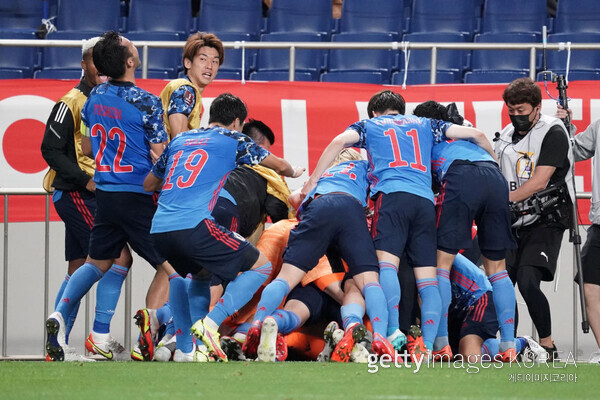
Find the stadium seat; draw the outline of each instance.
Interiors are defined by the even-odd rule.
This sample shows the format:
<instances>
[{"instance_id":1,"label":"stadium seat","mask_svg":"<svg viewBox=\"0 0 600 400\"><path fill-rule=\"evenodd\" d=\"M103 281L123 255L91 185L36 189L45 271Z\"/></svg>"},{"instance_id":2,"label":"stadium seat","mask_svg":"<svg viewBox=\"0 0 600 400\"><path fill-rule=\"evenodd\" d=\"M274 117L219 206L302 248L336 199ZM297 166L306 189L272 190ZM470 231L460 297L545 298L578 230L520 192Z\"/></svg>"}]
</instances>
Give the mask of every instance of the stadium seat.
<instances>
[{"instance_id":1,"label":"stadium seat","mask_svg":"<svg viewBox=\"0 0 600 400\"><path fill-rule=\"evenodd\" d=\"M172 79L176 78L178 72L182 67L182 48L148 48L148 77L157 77L157 79ZM179 37L178 33L158 32L130 32L124 35L131 41L177 41ZM140 58L143 63L143 47L137 46ZM141 76L141 68L135 72Z\"/></svg>"},{"instance_id":2,"label":"stadium seat","mask_svg":"<svg viewBox=\"0 0 600 400\"><path fill-rule=\"evenodd\" d=\"M600 1L596 0L558 0L553 32L556 33L600 33Z\"/></svg>"},{"instance_id":3,"label":"stadium seat","mask_svg":"<svg viewBox=\"0 0 600 400\"><path fill-rule=\"evenodd\" d=\"M380 72L384 83L389 82L391 72L396 68L396 56L392 50L378 49L358 49L354 50L332 49L329 51L328 64L328 72L348 71L369 72ZM340 33L332 36L332 42L393 42L392 34L376 33Z\"/></svg>"},{"instance_id":4,"label":"stadium seat","mask_svg":"<svg viewBox=\"0 0 600 400\"><path fill-rule=\"evenodd\" d=\"M383 73L376 71L336 71L334 72L326 72L321 75L321 82L334 82L357 83L384 84L390 83L388 79L384 79Z\"/></svg>"},{"instance_id":5,"label":"stadium seat","mask_svg":"<svg viewBox=\"0 0 600 400\"><path fill-rule=\"evenodd\" d=\"M219 36L224 33L240 33L249 34L252 40L258 40L259 35L263 27L262 8L262 0L202 0L200 6L200 12L198 20L198 30L208 32L213 32Z\"/></svg>"},{"instance_id":6,"label":"stadium seat","mask_svg":"<svg viewBox=\"0 0 600 400\"><path fill-rule=\"evenodd\" d=\"M224 62L220 67L217 76L218 79L241 79L242 61L242 49L229 48L225 48L225 53ZM244 49L245 55L244 75L246 79L249 77L249 73L255 68L257 49ZM225 33L219 34L219 38L224 42L246 41L246 42L255 40L249 34L239 33ZM231 76L238 76L236 78ZM229 76L226 78L223 76Z\"/></svg>"},{"instance_id":7,"label":"stadium seat","mask_svg":"<svg viewBox=\"0 0 600 400\"><path fill-rule=\"evenodd\" d=\"M425 84L430 84L430 71L408 71L406 84L410 85ZM458 72L450 71L437 71L436 76L436 84L443 83L455 83L460 82L460 77ZM392 74L391 80L391 84L396 85L402 85L404 80L404 71L400 71Z\"/></svg>"},{"instance_id":8,"label":"stadium seat","mask_svg":"<svg viewBox=\"0 0 600 400\"><path fill-rule=\"evenodd\" d=\"M413 0L412 13L409 32L444 32L463 33L472 38L473 33L478 31L478 20L474 15L474 0L462 0L458 1L438 0Z\"/></svg>"},{"instance_id":9,"label":"stadium seat","mask_svg":"<svg viewBox=\"0 0 600 400\"><path fill-rule=\"evenodd\" d=\"M77 70L81 70L81 47L63 47L47 46L42 49L42 66L44 70L55 70L60 69ZM83 41L100 34L101 33L81 32L63 32L52 32L47 35L47 40L81 40L83 45Z\"/></svg>"},{"instance_id":10,"label":"stadium seat","mask_svg":"<svg viewBox=\"0 0 600 400\"><path fill-rule=\"evenodd\" d=\"M24 32L35 32L42 22L43 14L42 2L38 0L2 0L0 3L0 31Z\"/></svg>"},{"instance_id":11,"label":"stadium seat","mask_svg":"<svg viewBox=\"0 0 600 400\"><path fill-rule=\"evenodd\" d=\"M250 80L259 81L289 81L289 72L285 71L255 71L250 74ZM296 72L294 76L295 81L318 81L318 73L315 78L315 75L309 72Z\"/></svg>"},{"instance_id":12,"label":"stadium seat","mask_svg":"<svg viewBox=\"0 0 600 400\"><path fill-rule=\"evenodd\" d=\"M174 32L178 34L180 40L186 40L189 35L191 27L191 2L188 0L130 0L130 8L128 20L128 32Z\"/></svg>"},{"instance_id":13,"label":"stadium seat","mask_svg":"<svg viewBox=\"0 0 600 400\"><path fill-rule=\"evenodd\" d=\"M437 72L446 72L441 75L445 81L446 77L453 77L453 82L459 82L462 78L462 71L468 66L469 58L469 51L463 50L447 50L437 49ZM419 83L429 83L429 72L431 69L431 51L428 49L424 50L410 50L408 67L409 75L409 79L411 82L418 77ZM431 42L435 43L448 42L466 42L468 39L468 35L460 33L431 32L433 33L413 33L404 35L404 41L409 42ZM400 51L400 69L405 69L404 52ZM420 80L426 77L425 82ZM417 74L413 73L420 72Z\"/></svg>"},{"instance_id":14,"label":"stadium seat","mask_svg":"<svg viewBox=\"0 0 600 400\"><path fill-rule=\"evenodd\" d=\"M268 21L270 32L300 32L319 33L329 38L333 25L332 10L331 1L317 0L274 0L270 9Z\"/></svg>"},{"instance_id":15,"label":"stadium seat","mask_svg":"<svg viewBox=\"0 0 600 400\"><path fill-rule=\"evenodd\" d=\"M108 30L124 31L124 22L120 16L120 0L103 0L101 3L96 0L60 0L58 7L58 12L55 25L59 31L92 32L96 32L101 33Z\"/></svg>"},{"instance_id":16,"label":"stadium seat","mask_svg":"<svg viewBox=\"0 0 600 400\"><path fill-rule=\"evenodd\" d=\"M296 49L295 68L297 72L309 73L311 78L308 80L318 80L319 75L324 65L325 50L311 49ZM267 71L272 72L279 71L287 73L289 69L289 50L273 49L259 49L258 51L256 67L257 71L265 72ZM266 42L319 42L323 41L324 36L316 33L288 32L274 32L274 33L262 35L261 41Z\"/></svg>"},{"instance_id":17,"label":"stadium seat","mask_svg":"<svg viewBox=\"0 0 600 400\"><path fill-rule=\"evenodd\" d=\"M572 50L570 58L570 71L600 71L600 51L596 50ZM548 43L554 43L566 42L577 43L600 43L600 33L563 33L561 34L554 34L548 35ZM560 51L554 50L552 51L547 51L547 68L552 71L566 69L566 65L568 53L566 50Z\"/></svg>"},{"instance_id":18,"label":"stadium seat","mask_svg":"<svg viewBox=\"0 0 600 400\"><path fill-rule=\"evenodd\" d=\"M518 78L523 78L529 76L528 72L524 71L489 71L482 70L478 71L465 72L464 83L509 83Z\"/></svg>"},{"instance_id":19,"label":"stadium seat","mask_svg":"<svg viewBox=\"0 0 600 400\"><path fill-rule=\"evenodd\" d=\"M35 69L40 68L40 62L41 54L39 48L34 47L0 46L0 70L5 71L5 76L20 74L22 78L31 78ZM10 32L0 31L0 39L36 39L34 32Z\"/></svg>"},{"instance_id":20,"label":"stadium seat","mask_svg":"<svg viewBox=\"0 0 600 400\"><path fill-rule=\"evenodd\" d=\"M471 69L474 71L490 71L494 70L503 71L529 71L530 67L530 50L473 50L471 61ZM538 43L535 33L484 33L475 35L475 43Z\"/></svg>"},{"instance_id":21,"label":"stadium seat","mask_svg":"<svg viewBox=\"0 0 600 400\"><path fill-rule=\"evenodd\" d=\"M18 70L6 69L0 68L0 79L21 79L25 78L25 77L22 70Z\"/></svg>"},{"instance_id":22,"label":"stadium seat","mask_svg":"<svg viewBox=\"0 0 600 400\"><path fill-rule=\"evenodd\" d=\"M547 0L530 0L526 1L520 0L485 0L482 22L482 32L490 32L494 33L503 32L532 32L541 35L543 25L548 25L548 21L546 12L547 4Z\"/></svg>"},{"instance_id":23,"label":"stadium seat","mask_svg":"<svg viewBox=\"0 0 600 400\"><path fill-rule=\"evenodd\" d=\"M55 69L39 70L34 72L34 78L37 79L80 79L82 74L81 68L77 69Z\"/></svg>"},{"instance_id":24,"label":"stadium seat","mask_svg":"<svg viewBox=\"0 0 600 400\"><path fill-rule=\"evenodd\" d=\"M385 1L375 0L344 0L342 7L342 15L340 23L340 32L368 32L391 33L395 40L399 40L400 36L406 29L407 21L406 23L404 12L406 2L410 4L410 0Z\"/></svg>"}]
</instances>

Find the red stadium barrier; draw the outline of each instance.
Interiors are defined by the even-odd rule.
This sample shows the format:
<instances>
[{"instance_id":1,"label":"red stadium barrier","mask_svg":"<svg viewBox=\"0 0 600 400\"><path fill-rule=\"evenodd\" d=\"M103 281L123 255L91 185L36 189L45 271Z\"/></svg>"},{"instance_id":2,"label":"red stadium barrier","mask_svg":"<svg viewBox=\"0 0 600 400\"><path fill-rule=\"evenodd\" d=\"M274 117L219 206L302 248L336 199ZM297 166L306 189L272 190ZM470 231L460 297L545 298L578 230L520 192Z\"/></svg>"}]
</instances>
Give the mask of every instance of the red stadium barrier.
<instances>
[{"instance_id":1,"label":"red stadium barrier","mask_svg":"<svg viewBox=\"0 0 600 400\"><path fill-rule=\"evenodd\" d=\"M362 84L303 82L264 82L214 81L204 92L203 100L207 108L212 99L222 92L230 92L242 98L248 106L250 118L260 119L273 128L277 139L271 150L276 154L292 160L296 165L305 162L311 171L327 143L350 124L366 116L366 104L373 93L385 87L397 90L407 100L407 113L411 113L416 104L431 99L444 103L455 102L463 115L492 139L495 133L510 122L501 96L505 85L433 85L409 86L404 92L400 87ZM55 101L75 85L77 81L37 80L3 80L0 89L0 188L41 188L42 178L47 168L39 150L46 120ZM600 118L600 81L579 81L570 83L568 93L571 99L568 104L574 111L573 121L581 131L593 120ZM9 205L9 222L43 221L44 216L44 197L12 196ZM591 191L591 162L577 163L576 172L579 191ZM158 95L166 83L160 80L137 80L138 85ZM552 115L556 109L554 101L548 98L541 86L544 95L543 112ZM580 200L581 221L588 224L589 201ZM0 200L0 222L3 222L4 204ZM59 220L52 208L50 220ZM555 85L551 84L550 91L556 97ZM202 118L205 125L208 112Z\"/></svg>"}]
</instances>

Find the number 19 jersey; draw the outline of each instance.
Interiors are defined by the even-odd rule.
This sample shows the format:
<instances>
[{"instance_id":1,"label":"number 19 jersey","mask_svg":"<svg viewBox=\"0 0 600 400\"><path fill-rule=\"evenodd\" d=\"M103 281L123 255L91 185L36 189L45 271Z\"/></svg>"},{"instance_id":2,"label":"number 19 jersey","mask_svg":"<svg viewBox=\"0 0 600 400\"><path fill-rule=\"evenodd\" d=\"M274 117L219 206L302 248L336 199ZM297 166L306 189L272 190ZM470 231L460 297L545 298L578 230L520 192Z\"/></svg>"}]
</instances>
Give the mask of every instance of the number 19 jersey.
<instances>
[{"instance_id":1,"label":"number 19 jersey","mask_svg":"<svg viewBox=\"0 0 600 400\"><path fill-rule=\"evenodd\" d=\"M152 166L149 143L162 143L168 139L163 123L163 109L159 98L129 82L109 82L94 87L82 110L82 131L90 138L96 165L94 180L98 188L105 191L120 192L132 192L150 194L144 191L143 184L145 178Z\"/></svg>"},{"instance_id":2,"label":"number 19 jersey","mask_svg":"<svg viewBox=\"0 0 600 400\"><path fill-rule=\"evenodd\" d=\"M358 142L351 147L366 148L370 165L369 179L371 183L371 191L373 195L377 193L407 192L434 201L431 185L431 153L433 144L446 140L445 132L452 124L447 122L414 116L394 115L386 115L360 121L347 128L358 133L360 138Z\"/></svg>"},{"instance_id":3,"label":"number 19 jersey","mask_svg":"<svg viewBox=\"0 0 600 400\"><path fill-rule=\"evenodd\" d=\"M271 153L257 145L247 135L218 127L206 129L196 129L181 133L172 140L152 169L152 173L163 181L163 186L158 199L158 207L153 219L151 233L160 233L193 228L204 219L213 219L211 213L220 192L229 174L236 166L245 164L252 165L258 164Z\"/></svg>"}]
</instances>

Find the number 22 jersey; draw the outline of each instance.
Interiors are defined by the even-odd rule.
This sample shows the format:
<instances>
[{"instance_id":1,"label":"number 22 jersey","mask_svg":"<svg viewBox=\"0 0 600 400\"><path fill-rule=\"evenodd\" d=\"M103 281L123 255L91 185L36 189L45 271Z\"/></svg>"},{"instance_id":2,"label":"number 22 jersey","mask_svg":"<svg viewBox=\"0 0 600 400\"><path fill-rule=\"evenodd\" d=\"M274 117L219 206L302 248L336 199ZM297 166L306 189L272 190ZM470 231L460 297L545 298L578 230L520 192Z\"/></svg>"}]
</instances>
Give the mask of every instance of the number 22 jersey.
<instances>
[{"instance_id":1,"label":"number 22 jersey","mask_svg":"<svg viewBox=\"0 0 600 400\"><path fill-rule=\"evenodd\" d=\"M94 87L82 110L82 131L90 138L96 165L96 171L94 178L97 188L105 191L122 192L132 192L150 194L143 189L144 179L152 167L149 143L166 143L167 137L163 122L163 108L159 98L129 82L110 81Z\"/></svg>"}]
</instances>

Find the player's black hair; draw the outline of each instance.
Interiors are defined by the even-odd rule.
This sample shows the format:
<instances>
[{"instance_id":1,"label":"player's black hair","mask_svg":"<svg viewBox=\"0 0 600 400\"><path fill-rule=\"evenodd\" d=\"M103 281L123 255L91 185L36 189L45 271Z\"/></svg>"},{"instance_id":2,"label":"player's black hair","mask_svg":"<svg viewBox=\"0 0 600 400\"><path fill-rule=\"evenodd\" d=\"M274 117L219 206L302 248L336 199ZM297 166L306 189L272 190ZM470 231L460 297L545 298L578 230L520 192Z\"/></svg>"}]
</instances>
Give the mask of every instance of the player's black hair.
<instances>
[{"instance_id":1,"label":"player's black hair","mask_svg":"<svg viewBox=\"0 0 600 400\"><path fill-rule=\"evenodd\" d=\"M247 114L247 108L240 98L230 93L224 93L216 97L212 103L210 109L209 123L218 123L227 126L233 123L237 117L241 122L245 121Z\"/></svg>"},{"instance_id":2,"label":"player's black hair","mask_svg":"<svg viewBox=\"0 0 600 400\"><path fill-rule=\"evenodd\" d=\"M263 136L268 140L271 145L273 145L275 141L275 137L273 131L266 124L259 120L250 119L244 126L242 132L253 139L257 144L259 141L259 135Z\"/></svg>"},{"instance_id":3,"label":"player's black hair","mask_svg":"<svg viewBox=\"0 0 600 400\"><path fill-rule=\"evenodd\" d=\"M96 67L101 75L105 75L111 78L118 79L122 77L126 71L126 62L129 57L133 57L128 48L121 43L121 37L117 31L108 31L103 34L98 42L93 49L93 60Z\"/></svg>"},{"instance_id":4,"label":"player's black hair","mask_svg":"<svg viewBox=\"0 0 600 400\"><path fill-rule=\"evenodd\" d=\"M372 96L368 104L367 109L368 114L369 118L373 118L375 112L376 113L383 114L387 109L391 110L398 111L400 115L405 113L405 100L401 95L390 90L381 90Z\"/></svg>"},{"instance_id":5,"label":"player's black hair","mask_svg":"<svg viewBox=\"0 0 600 400\"><path fill-rule=\"evenodd\" d=\"M429 100L416 106L413 112L415 116L428 118L446 121L448 121L448 115L446 107L439 103L433 100Z\"/></svg>"}]
</instances>

